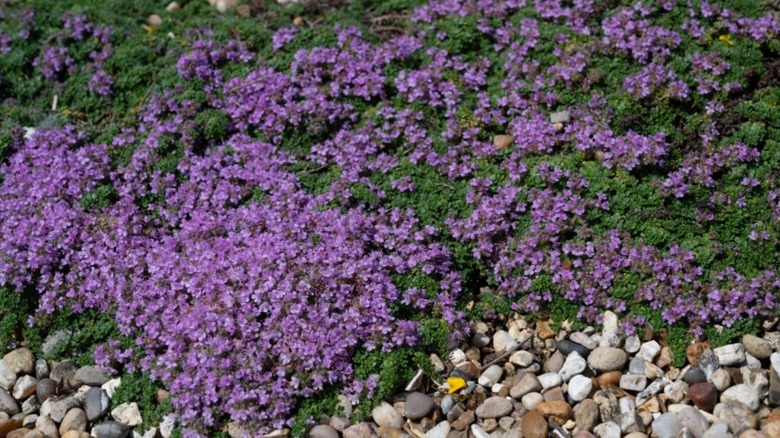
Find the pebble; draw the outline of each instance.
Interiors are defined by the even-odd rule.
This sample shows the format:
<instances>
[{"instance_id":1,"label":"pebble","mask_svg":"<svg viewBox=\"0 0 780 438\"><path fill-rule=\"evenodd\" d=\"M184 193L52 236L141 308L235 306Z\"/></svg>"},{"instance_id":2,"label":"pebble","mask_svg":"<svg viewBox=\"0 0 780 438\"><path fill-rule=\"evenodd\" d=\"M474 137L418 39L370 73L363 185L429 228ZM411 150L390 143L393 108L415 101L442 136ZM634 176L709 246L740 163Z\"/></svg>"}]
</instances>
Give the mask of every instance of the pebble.
<instances>
[{"instance_id":1,"label":"pebble","mask_svg":"<svg viewBox=\"0 0 780 438\"><path fill-rule=\"evenodd\" d=\"M13 390L13 397L18 400L23 400L34 394L36 390L36 386L38 381L35 377L28 375L24 375L16 381Z\"/></svg>"},{"instance_id":2,"label":"pebble","mask_svg":"<svg viewBox=\"0 0 780 438\"><path fill-rule=\"evenodd\" d=\"M548 434L548 423L542 414L537 410L531 410L522 417L521 422L521 429L523 438L547 438Z\"/></svg>"},{"instance_id":3,"label":"pebble","mask_svg":"<svg viewBox=\"0 0 780 438\"><path fill-rule=\"evenodd\" d=\"M643 357L637 356L632 358L629 362L628 370L630 374L640 375L644 375L645 367L648 361Z\"/></svg>"},{"instance_id":4,"label":"pebble","mask_svg":"<svg viewBox=\"0 0 780 438\"><path fill-rule=\"evenodd\" d=\"M551 373L546 373L538 376L538 381L541 385L542 389L547 390L547 389L561 385L562 381L561 374L549 372Z\"/></svg>"},{"instance_id":5,"label":"pebble","mask_svg":"<svg viewBox=\"0 0 780 438\"><path fill-rule=\"evenodd\" d=\"M38 359L35 364L35 375L37 379L41 379L49 377L49 369L47 361L44 359Z\"/></svg>"},{"instance_id":6,"label":"pebble","mask_svg":"<svg viewBox=\"0 0 780 438\"><path fill-rule=\"evenodd\" d=\"M586 334L582 332L574 332L569 335L570 341L582 346L586 348L591 351L598 347L598 342L595 342L591 337Z\"/></svg>"},{"instance_id":7,"label":"pebble","mask_svg":"<svg viewBox=\"0 0 780 438\"><path fill-rule=\"evenodd\" d=\"M711 412L718 400L718 393L714 384L710 382L704 382L691 385L688 389L688 396L699 409Z\"/></svg>"},{"instance_id":8,"label":"pebble","mask_svg":"<svg viewBox=\"0 0 780 438\"><path fill-rule=\"evenodd\" d=\"M619 387L627 391L638 392L643 391L647 385L647 378L643 375L638 375L626 374L621 377Z\"/></svg>"},{"instance_id":9,"label":"pebble","mask_svg":"<svg viewBox=\"0 0 780 438\"><path fill-rule=\"evenodd\" d=\"M500 380L503 374L503 368L498 365L491 365L481 374L478 380L478 383L483 386L490 387L496 383Z\"/></svg>"},{"instance_id":10,"label":"pebble","mask_svg":"<svg viewBox=\"0 0 780 438\"><path fill-rule=\"evenodd\" d=\"M550 114L550 122L554 124L557 123L567 123L570 121L571 117L570 112L566 110Z\"/></svg>"},{"instance_id":11,"label":"pebble","mask_svg":"<svg viewBox=\"0 0 780 438\"><path fill-rule=\"evenodd\" d=\"M339 438L338 431L329 425L318 425L309 430L309 438Z\"/></svg>"},{"instance_id":12,"label":"pebble","mask_svg":"<svg viewBox=\"0 0 780 438\"><path fill-rule=\"evenodd\" d=\"M706 432L709 427L709 423L707 419L698 409L689 406L684 408L676 415L681 426L688 429L696 437L701 437Z\"/></svg>"},{"instance_id":13,"label":"pebble","mask_svg":"<svg viewBox=\"0 0 780 438\"><path fill-rule=\"evenodd\" d=\"M666 413L659 416L652 422L652 427L654 434L657 438L676 438L682 427L677 417L677 414L671 413Z\"/></svg>"},{"instance_id":14,"label":"pebble","mask_svg":"<svg viewBox=\"0 0 780 438\"><path fill-rule=\"evenodd\" d=\"M528 410L535 410L539 403L544 401L543 395L537 392L532 392L527 394L522 397L521 401L524 407Z\"/></svg>"},{"instance_id":15,"label":"pebble","mask_svg":"<svg viewBox=\"0 0 780 438\"><path fill-rule=\"evenodd\" d=\"M442 398L442 400L440 406L443 414L446 415L450 412L455 405L455 400L453 396L448 394Z\"/></svg>"},{"instance_id":16,"label":"pebble","mask_svg":"<svg viewBox=\"0 0 780 438\"><path fill-rule=\"evenodd\" d=\"M381 427L396 428L401 428L404 423L404 419L396 410L393 406L383 400L382 402L373 409L371 415L375 423ZM118 421L122 420L117 419Z\"/></svg>"},{"instance_id":17,"label":"pebble","mask_svg":"<svg viewBox=\"0 0 780 438\"><path fill-rule=\"evenodd\" d=\"M536 408L544 417L550 418L561 424L565 423L572 415L572 408L564 401L546 401L538 404Z\"/></svg>"},{"instance_id":18,"label":"pebble","mask_svg":"<svg viewBox=\"0 0 780 438\"><path fill-rule=\"evenodd\" d=\"M409 419L415 421L427 416L434 408L435 404L431 397L418 392L413 392L407 396L404 411L404 415Z\"/></svg>"},{"instance_id":19,"label":"pebble","mask_svg":"<svg viewBox=\"0 0 780 438\"><path fill-rule=\"evenodd\" d=\"M764 339L751 334L745 334L742 339L742 343L746 352L758 359L768 359L773 352L771 343Z\"/></svg>"},{"instance_id":20,"label":"pebble","mask_svg":"<svg viewBox=\"0 0 780 438\"><path fill-rule=\"evenodd\" d=\"M721 368L715 372L712 376L712 382L715 386L717 390L721 392L728 388L731 384L731 378L729 374L726 370Z\"/></svg>"},{"instance_id":21,"label":"pebble","mask_svg":"<svg viewBox=\"0 0 780 438\"><path fill-rule=\"evenodd\" d=\"M510 394L514 399L520 399L525 395L532 392L541 391L543 387L538 377L531 373L525 373L520 378L518 382L511 387Z\"/></svg>"},{"instance_id":22,"label":"pebble","mask_svg":"<svg viewBox=\"0 0 780 438\"><path fill-rule=\"evenodd\" d=\"M594 430L595 436L599 438L620 438L622 434L621 427L617 424L611 421L609 422L603 423L595 427Z\"/></svg>"},{"instance_id":23,"label":"pebble","mask_svg":"<svg viewBox=\"0 0 780 438\"><path fill-rule=\"evenodd\" d=\"M101 386L109 380L108 376L97 366L85 366L77 370L75 374L75 378L80 384L92 386Z\"/></svg>"},{"instance_id":24,"label":"pebble","mask_svg":"<svg viewBox=\"0 0 780 438\"><path fill-rule=\"evenodd\" d=\"M686 347L686 355L688 362L691 366L697 366L699 358L704 351L704 350L709 348L709 344L705 342L698 342L690 344Z\"/></svg>"},{"instance_id":25,"label":"pebble","mask_svg":"<svg viewBox=\"0 0 780 438\"><path fill-rule=\"evenodd\" d=\"M631 335L626 338L624 344L624 350L631 354L637 353L640 349L641 345L641 339L636 335Z\"/></svg>"},{"instance_id":26,"label":"pebble","mask_svg":"<svg viewBox=\"0 0 780 438\"><path fill-rule=\"evenodd\" d=\"M664 389L664 393L672 403L678 403L682 401L686 396L689 386L686 382L679 380L667 385Z\"/></svg>"},{"instance_id":27,"label":"pebble","mask_svg":"<svg viewBox=\"0 0 780 438\"><path fill-rule=\"evenodd\" d=\"M0 361L0 388L4 389L7 391L11 391L17 379L16 373L11 369L7 363L3 360L4 361Z\"/></svg>"},{"instance_id":28,"label":"pebble","mask_svg":"<svg viewBox=\"0 0 780 438\"><path fill-rule=\"evenodd\" d=\"M737 435L746 430L751 429L756 427L758 423L758 418L752 410L746 405L739 401L728 401L717 405L713 412L714 415L727 424L729 429L733 434Z\"/></svg>"},{"instance_id":29,"label":"pebble","mask_svg":"<svg viewBox=\"0 0 780 438\"><path fill-rule=\"evenodd\" d=\"M638 353L638 356L642 357L649 362L653 362L661 350L661 346L655 341L651 341L643 343Z\"/></svg>"},{"instance_id":30,"label":"pebble","mask_svg":"<svg viewBox=\"0 0 780 438\"><path fill-rule=\"evenodd\" d=\"M53 380L56 384L66 390L70 390L78 388L80 386L78 381L76 380L75 375L78 370L78 368L74 361L70 360L67 360L60 363L51 370L49 378Z\"/></svg>"},{"instance_id":31,"label":"pebble","mask_svg":"<svg viewBox=\"0 0 780 438\"><path fill-rule=\"evenodd\" d=\"M533 363L535 358L533 354L527 351L522 350L514 353L509 357L509 362L520 367L527 367Z\"/></svg>"},{"instance_id":32,"label":"pebble","mask_svg":"<svg viewBox=\"0 0 780 438\"><path fill-rule=\"evenodd\" d=\"M729 431L728 425L724 422L717 422L712 424L702 437L703 438L729 438L733 436Z\"/></svg>"},{"instance_id":33,"label":"pebble","mask_svg":"<svg viewBox=\"0 0 780 438\"><path fill-rule=\"evenodd\" d=\"M720 396L721 402L736 401L744 403L750 410L755 411L758 409L760 401L758 393L751 387L745 384L740 384L731 387L724 391Z\"/></svg>"},{"instance_id":34,"label":"pebble","mask_svg":"<svg viewBox=\"0 0 780 438\"><path fill-rule=\"evenodd\" d=\"M618 348L606 346L601 346L594 350L588 357L588 365L596 371L600 372L618 370L622 369L627 360L627 355L625 351Z\"/></svg>"},{"instance_id":35,"label":"pebble","mask_svg":"<svg viewBox=\"0 0 780 438\"><path fill-rule=\"evenodd\" d=\"M600 419L599 406L593 399L586 399L578 404L574 414L575 416L575 423L580 430L592 430L598 424Z\"/></svg>"},{"instance_id":36,"label":"pebble","mask_svg":"<svg viewBox=\"0 0 780 438\"><path fill-rule=\"evenodd\" d=\"M557 351L560 351L563 355L567 356L574 352L578 353L580 356L585 358L589 356L591 350L582 345L581 345L570 340L565 339L560 341L556 344Z\"/></svg>"},{"instance_id":37,"label":"pebble","mask_svg":"<svg viewBox=\"0 0 780 438\"><path fill-rule=\"evenodd\" d=\"M568 382L572 377L581 373L587 368L587 363L578 352L574 351L568 354L562 368L558 373L560 376L563 382Z\"/></svg>"},{"instance_id":38,"label":"pebble","mask_svg":"<svg viewBox=\"0 0 780 438\"><path fill-rule=\"evenodd\" d=\"M45 417L47 416L56 422L61 422L64 417L69 410L79 405L73 396L69 395L70 396L58 397L49 397L41 406L40 411L40 415Z\"/></svg>"},{"instance_id":39,"label":"pebble","mask_svg":"<svg viewBox=\"0 0 780 438\"><path fill-rule=\"evenodd\" d=\"M67 432L73 430L86 431L88 421L85 412L79 408L70 409L63 419L60 425L59 430L60 435L63 435Z\"/></svg>"},{"instance_id":40,"label":"pebble","mask_svg":"<svg viewBox=\"0 0 780 438\"><path fill-rule=\"evenodd\" d=\"M130 433L130 427L119 422L113 421L107 421L93 427L92 434L97 438L126 438ZM350 435L354 438L364 437L360 435ZM346 430L345 432L344 437L349 437ZM363 436L370 436L370 434Z\"/></svg>"},{"instance_id":41,"label":"pebble","mask_svg":"<svg viewBox=\"0 0 780 438\"><path fill-rule=\"evenodd\" d=\"M476 409L475 413L478 417L483 419L490 418L499 418L507 415L512 411L513 407L511 402L505 398L496 396L494 396L487 399Z\"/></svg>"},{"instance_id":42,"label":"pebble","mask_svg":"<svg viewBox=\"0 0 780 438\"><path fill-rule=\"evenodd\" d=\"M16 400L4 389L0 388L0 412L4 412L10 416L17 414L19 411L19 406Z\"/></svg>"},{"instance_id":43,"label":"pebble","mask_svg":"<svg viewBox=\"0 0 780 438\"><path fill-rule=\"evenodd\" d=\"M493 348L496 353L501 353L513 349L517 346L517 341L507 332L502 330L498 330L493 336Z\"/></svg>"},{"instance_id":44,"label":"pebble","mask_svg":"<svg viewBox=\"0 0 780 438\"><path fill-rule=\"evenodd\" d=\"M451 428L449 422L443 421L428 431L424 434L424 438L446 438L450 432Z\"/></svg>"},{"instance_id":45,"label":"pebble","mask_svg":"<svg viewBox=\"0 0 780 438\"><path fill-rule=\"evenodd\" d=\"M36 386L36 395L40 404L44 403L47 399L56 394L56 382L48 378L44 378L39 381Z\"/></svg>"},{"instance_id":46,"label":"pebble","mask_svg":"<svg viewBox=\"0 0 780 438\"><path fill-rule=\"evenodd\" d=\"M166 11L170 13L175 13L179 11L181 7L180 7L179 3L178 3L174 1L174 2L169 3L166 7Z\"/></svg>"},{"instance_id":47,"label":"pebble","mask_svg":"<svg viewBox=\"0 0 780 438\"><path fill-rule=\"evenodd\" d=\"M593 387L593 383L591 379L587 377L580 375L575 375L568 383L568 387L567 392L570 398L575 401L581 401L587 397L591 392Z\"/></svg>"},{"instance_id":48,"label":"pebble","mask_svg":"<svg viewBox=\"0 0 780 438\"><path fill-rule=\"evenodd\" d=\"M495 135L493 139L493 144L499 149L504 149L510 146L514 142L514 137L510 135L505 135Z\"/></svg>"},{"instance_id":49,"label":"pebble","mask_svg":"<svg viewBox=\"0 0 780 438\"><path fill-rule=\"evenodd\" d=\"M6 354L3 358L3 360L14 373L18 374L22 373L27 374L33 374L35 369L35 360L32 352L27 348L18 348Z\"/></svg>"},{"instance_id":50,"label":"pebble","mask_svg":"<svg viewBox=\"0 0 780 438\"><path fill-rule=\"evenodd\" d=\"M745 355L745 350L742 344L738 343L735 343L716 348L713 351L718 360L719 364L722 366L727 366L738 365L744 362L746 358Z\"/></svg>"}]
</instances>

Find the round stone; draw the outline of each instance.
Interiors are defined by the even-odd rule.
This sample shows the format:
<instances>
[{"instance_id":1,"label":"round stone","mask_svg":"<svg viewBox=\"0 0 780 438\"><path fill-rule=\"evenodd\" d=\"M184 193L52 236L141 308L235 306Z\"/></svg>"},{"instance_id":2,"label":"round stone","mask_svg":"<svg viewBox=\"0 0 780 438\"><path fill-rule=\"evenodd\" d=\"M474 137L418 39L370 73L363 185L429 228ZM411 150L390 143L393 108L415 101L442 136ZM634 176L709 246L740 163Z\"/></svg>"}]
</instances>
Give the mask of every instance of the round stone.
<instances>
[{"instance_id":1,"label":"round stone","mask_svg":"<svg viewBox=\"0 0 780 438\"><path fill-rule=\"evenodd\" d=\"M512 411L513 407L512 403L504 397L493 396L485 400L483 404L478 407L475 412L478 417L483 419L494 418L499 418L507 415Z\"/></svg>"},{"instance_id":2,"label":"round stone","mask_svg":"<svg viewBox=\"0 0 780 438\"><path fill-rule=\"evenodd\" d=\"M309 438L339 438L339 434L334 428L329 425L317 425L310 430L309 434Z\"/></svg>"},{"instance_id":3,"label":"round stone","mask_svg":"<svg viewBox=\"0 0 780 438\"><path fill-rule=\"evenodd\" d=\"M14 373L18 374L22 373L27 374L33 374L35 369L35 359L32 352L27 348L18 348L6 354L3 358L3 360Z\"/></svg>"},{"instance_id":4,"label":"round stone","mask_svg":"<svg viewBox=\"0 0 780 438\"><path fill-rule=\"evenodd\" d=\"M525 373L520 378L518 382L511 387L509 395L515 399L519 399L528 393L540 391L542 390L542 385L536 375L529 373Z\"/></svg>"},{"instance_id":5,"label":"round stone","mask_svg":"<svg viewBox=\"0 0 780 438\"><path fill-rule=\"evenodd\" d=\"M627 361L627 355L625 351L619 348L603 346L595 349L588 357L588 363L592 369L598 372L621 370Z\"/></svg>"},{"instance_id":6,"label":"round stone","mask_svg":"<svg viewBox=\"0 0 780 438\"><path fill-rule=\"evenodd\" d=\"M393 406L388 403L383 401L372 410L372 418L377 425L381 427L394 428L401 428L404 423L403 417L399 414Z\"/></svg>"},{"instance_id":7,"label":"round stone","mask_svg":"<svg viewBox=\"0 0 780 438\"><path fill-rule=\"evenodd\" d=\"M130 433L130 427L124 424L114 421L107 421L93 427L92 434L97 438L126 438Z\"/></svg>"},{"instance_id":8,"label":"round stone","mask_svg":"<svg viewBox=\"0 0 780 438\"><path fill-rule=\"evenodd\" d=\"M575 401L580 401L585 399L590 393L593 387L593 384L591 379L582 375L575 375L569 382L567 391L570 398Z\"/></svg>"},{"instance_id":9,"label":"round stone","mask_svg":"<svg viewBox=\"0 0 780 438\"><path fill-rule=\"evenodd\" d=\"M758 424L758 418L754 412L746 405L739 401L728 401L718 405L718 409L714 412L715 416L727 424L730 431L736 436L746 430L755 428Z\"/></svg>"},{"instance_id":10,"label":"round stone","mask_svg":"<svg viewBox=\"0 0 780 438\"><path fill-rule=\"evenodd\" d=\"M698 409L691 407L684 407L677 415L679 421L681 426L690 430L695 437L700 437L706 432L709 427L709 423L707 419Z\"/></svg>"},{"instance_id":11,"label":"round stone","mask_svg":"<svg viewBox=\"0 0 780 438\"><path fill-rule=\"evenodd\" d=\"M556 347L562 354L568 356L571 352L577 352L582 358L587 358L591 351L584 346L574 342L570 340L562 340L557 343Z\"/></svg>"},{"instance_id":12,"label":"round stone","mask_svg":"<svg viewBox=\"0 0 780 438\"><path fill-rule=\"evenodd\" d=\"M751 334L745 334L742 339L742 343L747 353L759 359L766 359L770 357L773 351L771 343L764 339Z\"/></svg>"},{"instance_id":13,"label":"round stone","mask_svg":"<svg viewBox=\"0 0 780 438\"><path fill-rule=\"evenodd\" d=\"M536 409L545 417L550 418L559 423L563 424L571 418L572 411L572 407L563 401L546 401L537 405Z\"/></svg>"},{"instance_id":14,"label":"round stone","mask_svg":"<svg viewBox=\"0 0 780 438\"><path fill-rule=\"evenodd\" d=\"M413 392L407 396L404 411L404 415L409 419L415 421L424 418L432 411L435 406L435 404L431 397L418 392Z\"/></svg>"},{"instance_id":15,"label":"round stone","mask_svg":"<svg viewBox=\"0 0 780 438\"><path fill-rule=\"evenodd\" d=\"M424 434L424 438L446 438L450 432L451 428L449 422L443 421L434 427Z\"/></svg>"},{"instance_id":16,"label":"round stone","mask_svg":"<svg viewBox=\"0 0 780 438\"><path fill-rule=\"evenodd\" d=\"M524 407L528 410L535 410L539 403L544 402L544 396L537 392L532 392L527 394L522 397L521 401Z\"/></svg>"},{"instance_id":17,"label":"round stone","mask_svg":"<svg viewBox=\"0 0 780 438\"><path fill-rule=\"evenodd\" d=\"M523 438L547 438L548 430L548 425L546 420L542 414L537 410L531 410L522 417L521 422L521 429Z\"/></svg>"},{"instance_id":18,"label":"round stone","mask_svg":"<svg viewBox=\"0 0 780 438\"><path fill-rule=\"evenodd\" d=\"M753 411L757 410L759 406L759 394L749 386L745 384L738 384L727 389L720 395L721 402L736 401L744 403L747 407Z\"/></svg>"},{"instance_id":19,"label":"round stone","mask_svg":"<svg viewBox=\"0 0 780 438\"><path fill-rule=\"evenodd\" d=\"M676 438L682 427L675 413L667 413L661 415L653 421L652 426L654 434L657 438Z\"/></svg>"},{"instance_id":20,"label":"round stone","mask_svg":"<svg viewBox=\"0 0 780 438\"><path fill-rule=\"evenodd\" d=\"M84 411L79 408L72 408L67 413L60 424L59 431L60 435L63 435L69 431L74 430L85 431L87 427L87 417Z\"/></svg>"},{"instance_id":21,"label":"round stone","mask_svg":"<svg viewBox=\"0 0 780 438\"><path fill-rule=\"evenodd\" d=\"M575 423L580 430L592 430L600 422L599 406L593 399L585 399L577 405L574 413L575 417Z\"/></svg>"},{"instance_id":22,"label":"round stone","mask_svg":"<svg viewBox=\"0 0 780 438\"><path fill-rule=\"evenodd\" d=\"M714 384L710 382L706 382L702 383L698 383L691 385L688 389L688 396L698 408L708 412L711 412L718 400L718 393Z\"/></svg>"}]
</instances>

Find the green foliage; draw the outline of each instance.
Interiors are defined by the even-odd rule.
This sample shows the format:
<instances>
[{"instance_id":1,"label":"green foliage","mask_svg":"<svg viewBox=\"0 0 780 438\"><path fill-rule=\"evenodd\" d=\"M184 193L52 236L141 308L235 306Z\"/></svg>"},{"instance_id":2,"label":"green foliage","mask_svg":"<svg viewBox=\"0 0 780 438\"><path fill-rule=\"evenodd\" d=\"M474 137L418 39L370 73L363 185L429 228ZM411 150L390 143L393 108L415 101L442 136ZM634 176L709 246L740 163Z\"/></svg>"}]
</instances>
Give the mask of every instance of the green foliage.
<instances>
[{"instance_id":1,"label":"green foliage","mask_svg":"<svg viewBox=\"0 0 780 438\"><path fill-rule=\"evenodd\" d=\"M143 421L142 425L137 426L141 432L159 423L165 415L171 412L172 408L170 399L166 399L161 403L157 403L157 391L163 388L161 384L153 380L145 373L138 371L131 373L125 373L122 377L121 384L117 387L111 400L111 409L123 403L137 402Z\"/></svg>"},{"instance_id":2,"label":"green foliage","mask_svg":"<svg viewBox=\"0 0 780 438\"><path fill-rule=\"evenodd\" d=\"M83 195L81 202L82 208L86 210L93 208L100 210L106 209L115 203L118 199L118 195L115 188L109 184L101 184L91 191Z\"/></svg>"},{"instance_id":3,"label":"green foliage","mask_svg":"<svg viewBox=\"0 0 780 438\"><path fill-rule=\"evenodd\" d=\"M406 384L414 375L416 368L412 366L415 355L414 350L408 347L404 347L388 352L378 350L369 351L364 349L359 350L354 357L355 371L356 378L362 380L367 379L370 375L375 374L379 376L379 381L372 397L366 397L361 399L352 416L352 421L359 421L367 417L375 406L382 400L389 397Z\"/></svg>"}]
</instances>

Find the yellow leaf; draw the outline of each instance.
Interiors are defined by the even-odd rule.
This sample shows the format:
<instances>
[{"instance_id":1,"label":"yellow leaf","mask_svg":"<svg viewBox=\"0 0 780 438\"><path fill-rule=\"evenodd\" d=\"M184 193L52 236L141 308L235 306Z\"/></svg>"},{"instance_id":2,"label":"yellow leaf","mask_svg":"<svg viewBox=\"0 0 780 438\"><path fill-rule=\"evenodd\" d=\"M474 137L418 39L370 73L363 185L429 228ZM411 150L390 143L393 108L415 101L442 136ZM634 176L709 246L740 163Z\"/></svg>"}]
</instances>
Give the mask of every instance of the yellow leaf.
<instances>
[{"instance_id":1,"label":"yellow leaf","mask_svg":"<svg viewBox=\"0 0 780 438\"><path fill-rule=\"evenodd\" d=\"M723 42L729 45L733 45L733 43L729 34L724 34L726 35L720 35L718 39Z\"/></svg>"},{"instance_id":2,"label":"yellow leaf","mask_svg":"<svg viewBox=\"0 0 780 438\"><path fill-rule=\"evenodd\" d=\"M154 34L156 30L156 26L152 25L142 25L142 29L143 27L147 32L149 34Z\"/></svg>"},{"instance_id":3,"label":"yellow leaf","mask_svg":"<svg viewBox=\"0 0 780 438\"><path fill-rule=\"evenodd\" d=\"M465 380L459 377L448 377L447 381L449 385L449 394L453 394L462 389L466 387L466 383Z\"/></svg>"}]
</instances>

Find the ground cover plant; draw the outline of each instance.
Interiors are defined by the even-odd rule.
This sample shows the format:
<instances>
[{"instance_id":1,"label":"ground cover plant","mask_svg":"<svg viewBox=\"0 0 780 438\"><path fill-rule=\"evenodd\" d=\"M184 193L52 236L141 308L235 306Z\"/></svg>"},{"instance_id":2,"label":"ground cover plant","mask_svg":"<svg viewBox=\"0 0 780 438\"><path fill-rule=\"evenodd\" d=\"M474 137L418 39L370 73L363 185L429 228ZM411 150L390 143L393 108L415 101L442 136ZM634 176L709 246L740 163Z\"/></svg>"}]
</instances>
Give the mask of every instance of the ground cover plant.
<instances>
[{"instance_id":1,"label":"ground cover plant","mask_svg":"<svg viewBox=\"0 0 780 438\"><path fill-rule=\"evenodd\" d=\"M626 333L650 327L668 331L667 340L679 350L691 336L723 342L778 315L780 197L780 22L762 4L751 1L432 0L291 5L252 3L222 16L205 1L184 2L174 14L155 1L103 2L75 1L3 3L0 18L0 179L0 279L4 344L23 337L37 346L45 334L67 325L92 327L79 346L85 357L171 391L173 410L185 436L212 436L230 421L255 434L294 424L300 434L314 414L334 408L334 395L345 390L363 412L402 383L413 362L424 365L426 351L443 351L447 339L467 336L469 321L514 312L597 324L604 308L622 314ZM145 22L153 12L163 19L157 26Z\"/></svg>"}]
</instances>

